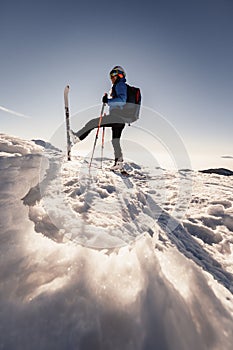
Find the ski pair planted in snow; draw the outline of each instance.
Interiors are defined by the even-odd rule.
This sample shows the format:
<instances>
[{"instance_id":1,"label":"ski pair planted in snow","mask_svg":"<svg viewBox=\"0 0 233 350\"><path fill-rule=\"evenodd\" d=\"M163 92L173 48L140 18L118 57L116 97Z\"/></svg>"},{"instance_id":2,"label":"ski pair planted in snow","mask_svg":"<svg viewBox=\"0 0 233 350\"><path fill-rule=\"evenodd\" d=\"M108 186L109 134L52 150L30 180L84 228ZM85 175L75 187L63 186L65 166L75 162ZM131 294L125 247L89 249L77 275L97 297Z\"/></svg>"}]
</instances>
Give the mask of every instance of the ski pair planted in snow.
<instances>
[{"instance_id":1,"label":"ski pair planted in snow","mask_svg":"<svg viewBox=\"0 0 233 350\"><path fill-rule=\"evenodd\" d=\"M67 160L70 161L71 159L71 147L70 130L70 119L69 108L68 97L69 89L69 85L67 85L64 90L64 94L65 112L66 129L67 141Z\"/></svg>"}]
</instances>

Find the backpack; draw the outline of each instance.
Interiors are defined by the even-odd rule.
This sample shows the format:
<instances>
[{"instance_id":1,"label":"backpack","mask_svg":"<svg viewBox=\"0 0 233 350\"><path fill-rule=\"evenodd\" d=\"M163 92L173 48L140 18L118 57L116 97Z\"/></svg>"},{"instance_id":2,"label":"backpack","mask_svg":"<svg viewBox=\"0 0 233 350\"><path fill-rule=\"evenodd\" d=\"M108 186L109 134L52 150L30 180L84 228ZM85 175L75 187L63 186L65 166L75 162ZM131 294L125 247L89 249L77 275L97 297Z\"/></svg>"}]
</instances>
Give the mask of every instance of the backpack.
<instances>
[{"instance_id":1,"label":"backpack","mask_svg":"<svg viewBox=\"0 0 233 350\"><path fill-rule=\"evenodd\" d=\"M127 102L123 109L124 111L124 115L129 123L136 121L139 117L140 108L141 102L141 95L140 88L128 85L129 84L126 84L127 88Z\"/></svg>"}]
</instances>

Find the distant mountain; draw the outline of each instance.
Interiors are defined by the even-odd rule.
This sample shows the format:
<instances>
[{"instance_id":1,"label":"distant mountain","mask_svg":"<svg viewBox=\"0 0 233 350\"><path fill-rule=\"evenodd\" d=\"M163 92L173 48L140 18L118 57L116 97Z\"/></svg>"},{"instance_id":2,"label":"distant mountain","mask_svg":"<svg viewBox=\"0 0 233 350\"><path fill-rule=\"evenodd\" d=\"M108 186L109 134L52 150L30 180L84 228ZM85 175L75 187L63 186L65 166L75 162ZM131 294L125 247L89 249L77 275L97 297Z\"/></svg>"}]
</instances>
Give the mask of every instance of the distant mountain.
<instances>
[{"instance_id":1,"label":"distant mountain","mask_svg":"<svg viewBox=\"0 0 233 350\"><path fill-rule=\"evenodd\" d=\"M227 155L223 155L225 156L221 156L221 158L229 159L233 159L233 156Z\"/></svg>"},{"instance_id":2,"label":"distant mountain","mask_svg":"<svg viewBox=\"0 0 233 350\"><path fill-rule=\"evenodd\" d=\"M54 150L55 151L62 152L61 150L55 147L50 143L48 142L43 141L45 140L36 139L38 140L33 139L32 141L36 144L45 148L46 149Z\"/></svg>"},{"instance_id":3,"label":"distant mountain","mask_svg":"<svg viewBox=\"0 0 233 350\"><path fill-rule=\"evenodd\" d=\"M233 171L229 170L230 169L220 168L216 168L212 169L200 170L199 172L211 174L216 174L226 176L233 176Z\"/></svg>"}]
</instances>

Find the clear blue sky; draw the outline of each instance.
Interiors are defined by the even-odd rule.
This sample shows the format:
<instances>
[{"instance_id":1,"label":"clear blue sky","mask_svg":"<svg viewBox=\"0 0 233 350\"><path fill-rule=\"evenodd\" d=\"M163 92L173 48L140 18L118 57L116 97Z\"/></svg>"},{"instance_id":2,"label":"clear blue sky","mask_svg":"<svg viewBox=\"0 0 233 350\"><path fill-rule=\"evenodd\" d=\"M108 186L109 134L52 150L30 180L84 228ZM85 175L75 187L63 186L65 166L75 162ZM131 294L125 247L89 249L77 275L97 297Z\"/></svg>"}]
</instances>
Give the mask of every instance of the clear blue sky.
<instances>
[{"instance_id":1,"label":"clear blue sky","mask_svg":"<svg viewBox=\"0 0 233 350\"><path fill-rule=\"evenodd\" d=\"M190 0L99 1L56 0L24 1L9 0L1 3L0 21L1 65L0 106L30 116L30 120L9 113L0 109L1 131L7 133L27 138L39 138L48 140L64 119L63 92L65 86L68 82L71 86L70 99L71 114L100 103L102 94L110 89L109 70L115 65L122 65L127 72L128 82L140 86L143 96L143 105L159 112L174 126L180 135L191 157L213 158L214 165L227 165L233 168L232 159L221 160L220 155L233 155L233 47L232 43L233 23L233 2L229 0Z\"/></svg>"}]
</instances>

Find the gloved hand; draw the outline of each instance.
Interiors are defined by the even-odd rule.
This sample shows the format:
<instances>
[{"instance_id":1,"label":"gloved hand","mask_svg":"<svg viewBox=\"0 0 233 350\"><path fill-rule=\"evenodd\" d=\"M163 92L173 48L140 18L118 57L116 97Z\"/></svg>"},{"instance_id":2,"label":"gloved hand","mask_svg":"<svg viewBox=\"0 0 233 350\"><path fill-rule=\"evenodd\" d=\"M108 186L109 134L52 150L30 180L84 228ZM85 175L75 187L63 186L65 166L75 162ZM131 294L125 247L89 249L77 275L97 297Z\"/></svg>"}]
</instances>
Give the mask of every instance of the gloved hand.
<instances>
[{"instance_id":1,"label":"gloved hand","mask_svg":"<svg viewBox=\"0 0 233 350\"><path fill-rule=\"evenodd\" d=\"M102 98L102 103L106 103L104 104L108 103L108 99L107 94L106 92Z\"/></svg>"}]
</instances>

